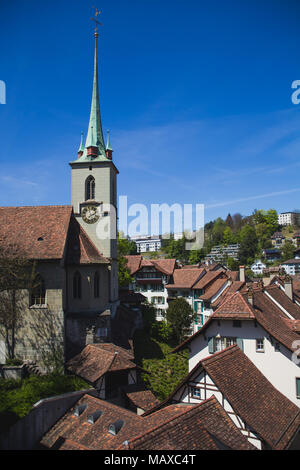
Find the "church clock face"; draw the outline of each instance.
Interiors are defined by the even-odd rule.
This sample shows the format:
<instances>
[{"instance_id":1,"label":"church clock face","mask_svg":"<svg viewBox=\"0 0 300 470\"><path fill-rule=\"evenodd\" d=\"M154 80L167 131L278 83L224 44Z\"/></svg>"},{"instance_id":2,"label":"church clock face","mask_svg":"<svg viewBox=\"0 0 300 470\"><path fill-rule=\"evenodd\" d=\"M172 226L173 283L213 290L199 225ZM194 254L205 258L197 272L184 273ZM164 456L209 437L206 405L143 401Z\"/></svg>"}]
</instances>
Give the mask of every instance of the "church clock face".
<instances>
[{"instance_id":1,"label":"church clock face","mask_svg":"<svg viewBox=\"0 0 300 470\"><path fill-rule=\"evenodd\" d=\"M81 214L82 218L86 223L91 224L95 223L99 219L99 215L98 210L96 206L86 206L82 209Z\"/></svg>"}]
</instances>

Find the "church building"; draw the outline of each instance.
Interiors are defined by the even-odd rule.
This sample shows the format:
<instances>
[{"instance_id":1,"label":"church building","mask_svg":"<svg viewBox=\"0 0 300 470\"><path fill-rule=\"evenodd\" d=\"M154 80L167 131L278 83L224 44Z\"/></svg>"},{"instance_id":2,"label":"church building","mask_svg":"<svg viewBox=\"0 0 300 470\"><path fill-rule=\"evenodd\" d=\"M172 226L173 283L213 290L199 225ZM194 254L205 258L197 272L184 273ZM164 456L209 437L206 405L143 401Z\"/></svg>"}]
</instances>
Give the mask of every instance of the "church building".
<instances>
[{"instance_id":1,"label":"church building","mask_svg":"<svg viewBox=\"0 0 300 470\"><path fill-rule=\"evenodd\" d=\"M34 361L45 369L64 361L76 354L87 344L111 341L111 322L115 316L119 305L118 294L117 237L117 170L112 157L113 151L108 137L105 145L104 141L100 113L98 76L98 52L97 48L98 34L96 29L93 86L90 116L85 144L82 136L76 159L70 162L71 172L71 206L0 207L0 246L5 249L12 245L18 249L22 255L35 262L39 280L38 286L30 291L24 290L22 294L22 314L16 333L16 342L15 355L21 359ZM0 364L5 362L8 355L6 336L7 331L0 324Z\"/></svg>"}]
</instances>

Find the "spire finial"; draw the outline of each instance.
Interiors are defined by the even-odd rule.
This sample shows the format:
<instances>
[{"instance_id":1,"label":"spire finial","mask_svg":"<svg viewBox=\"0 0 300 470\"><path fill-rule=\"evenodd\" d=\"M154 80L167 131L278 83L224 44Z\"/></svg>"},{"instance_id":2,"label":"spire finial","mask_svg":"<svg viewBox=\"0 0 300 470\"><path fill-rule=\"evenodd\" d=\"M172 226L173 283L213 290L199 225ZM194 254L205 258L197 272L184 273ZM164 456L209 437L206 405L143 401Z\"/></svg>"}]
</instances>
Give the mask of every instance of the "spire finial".
<instances>
[{"instance_id":1,"label":"spire finial","mask_svg":"<svg viewBox=\"0 0 300 470\"><path fill-rule=\"evenodd\" d=\"M101 26L103 26L101 25L103 24L98 21L97 20L98 15L102 14L101 13L100 9L99 11L94 5L93 7L95 10L95 17L92 17L91 20L95 22L96 26L95 27L95 31L94 35L97 39L98 35L98 25Z\"/></svg>"},{"instance_id":2,"label":"spire finial","mask_svg":"<svg viewBox=\"0 0 300 470\"><path fill-rule=\"evenodd\" d=\"M98 48L97 44L98 34L98 25L102 25L96 19L100 12L99 10L95 9L95 18L90 18L96 23L95 34L95 43L94 66L93 89L89 124L85 147L87 148L93 145L98 146L98 154L105 157L105 147L102 128L100 110L99 96L98 73Z\"/></svg>"}]
</instances>

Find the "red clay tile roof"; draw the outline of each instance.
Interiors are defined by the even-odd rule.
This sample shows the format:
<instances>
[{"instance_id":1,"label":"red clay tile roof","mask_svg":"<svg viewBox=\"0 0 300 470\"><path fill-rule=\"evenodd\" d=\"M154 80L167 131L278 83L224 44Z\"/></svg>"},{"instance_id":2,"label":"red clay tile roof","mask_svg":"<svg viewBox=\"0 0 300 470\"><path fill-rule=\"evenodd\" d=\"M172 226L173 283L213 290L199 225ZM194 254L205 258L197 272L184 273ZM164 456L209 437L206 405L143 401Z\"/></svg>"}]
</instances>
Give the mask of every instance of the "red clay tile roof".
<instances>
[{"instance_id":1,"label":"red clay tile roof","mask_svg":"<svg viewBox=\"0 0 300 470\"><path fill-rule=\"evenodd\" d=\"M241 294L240 292L236 292L231 295L228 295L224 301L217 309L212 316L213 318L248 319L255 319L255 315L250 305Z\"/></svg>"},{"instance_id":2,"label":"red clay tile roof","mask_svg":"<svg viewBox=\"0 0 300 470\"><path fill-rule=\"evenodd\" d=\"M193 285L193 289L202 289L206 287L207 285L211 283L216 279L220 277L225 277L224 275L224 271L222 270L217 270L215 271L208 271L197 283Z\"/></svg>"},{"instance_id":3,"label":"red clay tile roof","mask_svg":"<svg viewBox=\"0 0 300 470\"><path fill-rule=\"evenodd\" d=\"M159 259L157 260L152 260L153 265L160 271L165 274L169 275L173 274L176 264L176 259Z\"/></svg>"},{"instance_id":4,"label":"red clay tile roof","mask_svg":"<svg viewBox=\"0 0 300 470\"><path fill-rule=\"evenodd\" d=\"M198 405L191 406L183 405L181 414L168 420L161 424L137 437L128 440L126 444L119 449L150 450L164 450L168 449L177 450L218 450L225 446L230 449L237 450L254 450L254 448L238 430L232 421L218 402L214 396ZM162 412L163 409L152 414L155 416ZM167 408L175 407L177 405L171 405ZM150 419L152 415L148 415L146 419Z\"/></svg>"},{"instance_id":5,"label":"red clay tile roof","mask_svg":"<svg viewBox=\"0 0 300 470\"><path fill-rule=\"evenodd\" d=\"M67 251L67 264L89 264L100 263L109 264L109 260L102 255L98 250L74 216L72 216L70 221L70 225L68 234Z\"/></svg>"},{"instance_id":6,"label":"red clay tile roof","mask_svg":"<svg viewBox=\"0 0 300 470\"><path fill-rule=\"evenodd\" d=\"M245 284L245 282L241 281L233 281L233 282L229 287L225 289L219 297L211 304L214 309L218 308L225 300L230 295L240 290Z\"/></svg>"},{"instance_id":7,"label":"red clay tile roof","mask_svg":"<svg viewBox=\"0 0 300 470\"><path fill-rule=\"evenodd\" d=\"M199 299L204 300L209 300L213 297L227 284L228 280L229 279L217 279L211 284L208 287L203 295L199 296Z\"/></svg>"},{"instance_id":8,"label":"red clay tile roof","mask_svg":"<svg viewBox=\"0 0 300 470\"><path fill-rule=\"evenodd\" d=\"M296 319L300 320L300 307L291 300L279 286L273 284L266 287L265 291L269 293L270 296L277 302L295 319Z\"/></svg>"},{"instance_id":9,"label":"red clay tile roof","mask_svg":"<svg viewBox=\"0 0 300 470\"><path fill-rule=\"evenodd\" d=\"M290 328L284 320L284 318L287 318L280 308L276 306L272 300L267 297L268 296L261 291L254 291L253 302L253 308L255 312L255 317L258 323L273 337L291 351L294 352L292 345L294 341L299 340L299 336Z\"/></svg>"},{"instance_id":10,"label":"red clay tile roof","mask_svg":"<svg viewBox=\"0 0 300 470\"><path fill-rule=\"evenodd\" d=\"M73 215L72 206L28 206L24 207L0 207L0 242L3 247L6 244L12 244L18 246L23 254L30 259L43 260L57 259L56 260L64 259L65 255L67 263L74 264L101 263L108 263L107 259L103 257Z\"/></svg>"},{"instance_id":11,"label":"red clay tile roof","mask_svg":"<svg viewBox=\"0 0 300 470\"><path fill-rule=\"evenodd\" d=\"M91 383L95 383L97 381L105 374L110 371L133 369L138 367L132 362L133 354L122 348L111 343L100 343L98 344L89 344L77 355L68 361L66 364L67 369L71 372L81 377Z\"/></svg>"},{"instance_id":12,"label":"red clay tile roof","mask_svg":"<svg viewBox=\"0 0 300 470\"><path fill-rule=\"evenodd\" d=\"M139 268L141 263L142 257L141 255L128 255L124 257L127 259L127 266L129 269L131 274L134 274Z\"/></svg>"},{"instance_id":13,"label":"red clay tile roof","mask_svg":"<svg viewBox=\"0 0 300 470\"><path fill-rule=\"evenodd\" d=\"M62 259L64 254L66 243L68 229L72 212L72 206L27 206L23 207L0 207L0 241L1 245L10 244L17 245L24 254L30 259Z\"/></svg>"},{"instance_id":14,"label":"red clay tile roof","mask_svg":"<svg viewBox=\"0 0 300 470\"><path fill-rule=\"evenodd\" d=\"M122 387L122 390L126 396L130 401L133 405L145 411L150 410L160 402L150 390L146 390L144 384L131 384L126 386Z\"/></svg>"},{"instance_id":15,"label":"red clay tile roof","mask_svg":"<svg viewBox=\"0 0 300 470\"><path fill-rule=\"evenodd\" d=\"M59 440L71 440L77 445L84 446L91 450L110 450L118 448L129 436L134 436L143 432L145 424L143 418L130 411L90 395L85 395L42 437L41 444L49 448L59 449ZM110 425L120 419L125 422L118 434L114 436L108 432ZM87 421L88 416L98 411L99 409L103 414L98 418L94 424L89 424ZM87 404L86 408L79 417L73 415L77 405Z\"/></svg>"},{"instance_id":16,"label":"red clay tile roof","mask_svg":"<svg viewBox=\"0 0 300 470\"><path fill-rule=\"evenodd\" d=\"M231 405L235 412L273 448L278 449L284 449L300 425L300 411L298 407L289 400L274 387L239 348L238 346L234 345L201 361L202 365L219 389L224 395Z\"/></svg>"},{"instance_id":17,"label":"red clay tile roof","mask_svg":"<svg viewBox=\"0 0 300 470\"><path fill-rule=\"evenodd\" d=\"M184 288L192 288L192 287L198 280L202 275L206 273L205 269L201 268L197 269L191 268L193 269L175 269L173 275L173 283L169 283L166 287L167 289Z\"/></svg>"},{"instance_id":18,"label":"red clay tile roof","mask_svg":"<svg viewBox=\"0 0 300 470\"><path fill-rule=\"evenodd\" d=\"M233 449L249 449L253 448L247 441L245 437L240 433L221 407L213 397L205 402L195 405L173 404L148 416L139 416L130 411L90 395L85 395L41 438L41 444L50 449L88 450L115 450L138 449L161 450L218 449L224 445ZM109 426L118 420L123 420L123 425L117 435L113 435L108 432ZM102 411L101 416L92 424L87 422L88 416L98 411ZM78 405L86 405L86 407L78 417L73 414Z\"/></svg>"}]
</instances>

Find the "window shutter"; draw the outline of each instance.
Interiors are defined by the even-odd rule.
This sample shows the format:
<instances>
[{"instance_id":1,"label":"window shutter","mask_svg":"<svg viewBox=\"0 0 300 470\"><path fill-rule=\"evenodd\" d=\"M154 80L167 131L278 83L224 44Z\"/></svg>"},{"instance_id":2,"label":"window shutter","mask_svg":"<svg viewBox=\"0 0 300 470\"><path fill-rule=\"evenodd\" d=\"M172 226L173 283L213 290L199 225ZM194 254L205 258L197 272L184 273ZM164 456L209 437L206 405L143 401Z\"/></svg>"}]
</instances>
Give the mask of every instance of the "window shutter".
<instances>
[{"instance_id":1,"label":"window shutter","mask_svg":"<svg viewBox=\"0 0 300 470\"><path fill-rule=\"evenodd\" d=\"M237 338L237 345L243 352L244 350L243 343L243 339L239 338Z\"/></svg>"},{"instance_id":2,"label":"window shutter","mask_svg":"<svg viewBox=\"0 0 300 470\"><path fill-rule=\"evenodd\" d=\"M296 378L296 392L297 398L300 398L300 378Z\"/></svg>"},{"instance_id":3,"label":"window shutter","mask_svg":"<svg viewBox=\"0 0 300 470\"><path fill-rule=\"evenodd\" d=\"M214 338L212 337L210 338L208 338L208 349L209 353L214 353Z\"/></svg>"}]
</instances>

